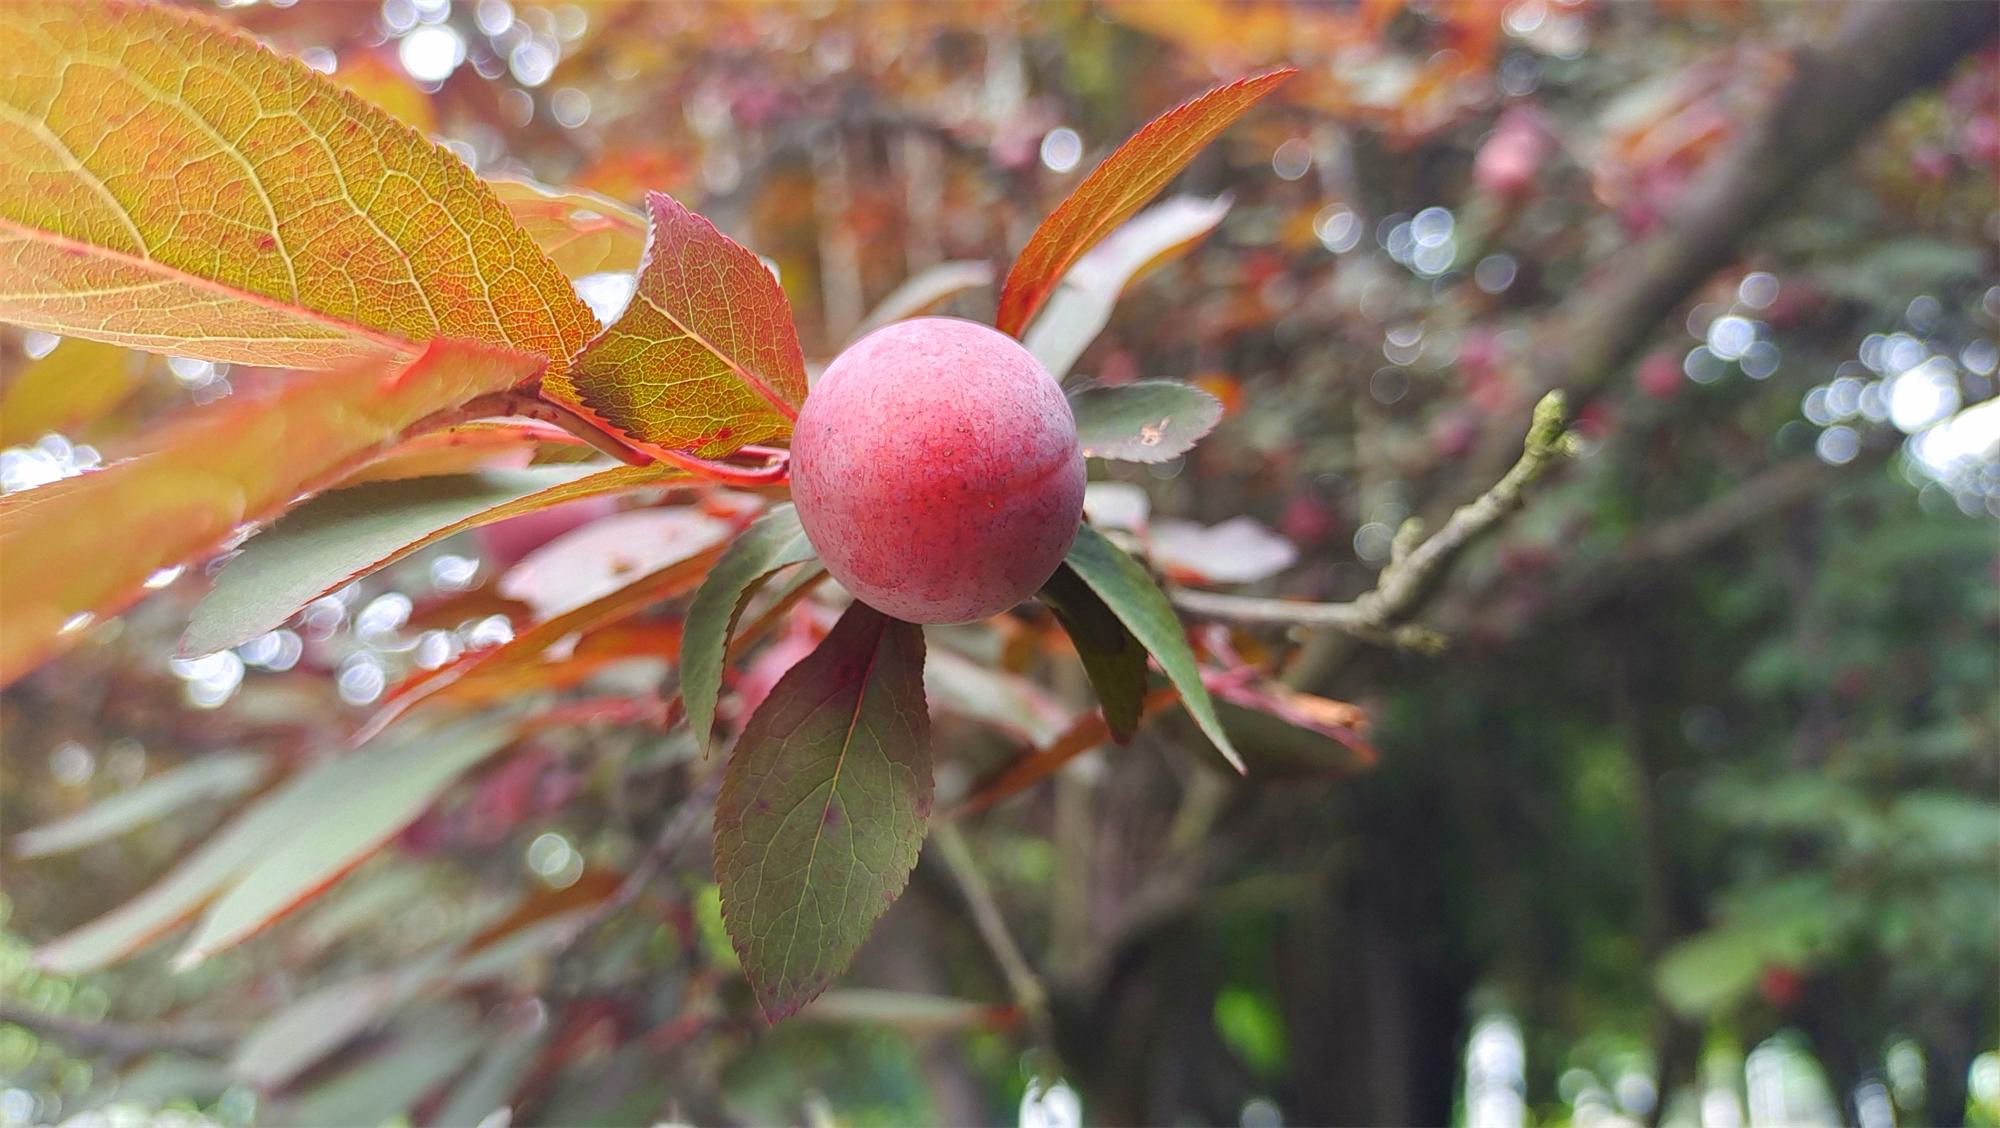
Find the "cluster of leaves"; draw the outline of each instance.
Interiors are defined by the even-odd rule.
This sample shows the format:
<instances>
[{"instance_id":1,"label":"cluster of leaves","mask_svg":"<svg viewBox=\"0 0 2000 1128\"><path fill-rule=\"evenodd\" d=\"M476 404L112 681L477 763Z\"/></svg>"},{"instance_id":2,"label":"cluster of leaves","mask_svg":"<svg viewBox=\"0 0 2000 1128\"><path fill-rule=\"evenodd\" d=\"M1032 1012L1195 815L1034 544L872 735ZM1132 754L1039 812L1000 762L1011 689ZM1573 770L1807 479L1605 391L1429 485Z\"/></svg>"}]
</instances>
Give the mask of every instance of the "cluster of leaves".
<instances>
[{"instance_id":1,"label":"cluster of leaves","mask_svg":"<svg viewBox=\"0 0 2000 1128\"><path fill-rule=\"evenodd\" d=\"M294 370L266 395L245 396L162 427L128 460L6 499L0 532L10 563L0 675L18 677L145 593L150 576L205 559L275 519L228 561L181 643L189 658L244 644L282 626L301 608L452 534L592 498L729 486L766 491L784 484L783 442L807 392L807 369L783 290L759 258L667 195L650 192L643 220L610 201L477 180L452 154L307 68L202 17L147 4L10 6L9 104L25 124L0 163L0 220L8 279L0 315L30 328L201 360ZM178 962L191 967L296 908L418 817L452 780L541 720L471 718L425 729L408 714L490 703L512 683L549 684L549 663L586 666L638 652L677 663L680 709L706 752L727 663L821 578L792 509L741 494L716 538L682 528L652 549L609 534L572 545L570 564L606 574L601 592L567 574L560 594L536 593L532 574L509 580L534 613L528 630L410 679L357 735L362 748L292 775L141 897L40 950L44 966L72 971L102 966L207 905ZM726 926L768 1016L785 1017L822 992L905 884L924 836L933 791L920 631L856 603L741 727L716 804L716 860ZM1215 226L1227 203L1173 202L1133 218L1207 143L1292 73L1279 70L1219 88L1159 118L1106 160L1035 233L1001 289L998 327L1026 338L1060 375L1102 324L1127 280ZM1129 741L1146 698L1148 653L1214 745L1242 771L1176 615L1142 564L1088 525L1047 595L1100 695L1108 736ZM1093 390L1077 399L1080 432L1091 455L1153 461L1184 453L1220 416L1212 397L1187 385L1156 382ZM624 261L643 230L633 298L600 330L566 277ZM677 638L595 647L639 611L694 590ZM800 579L746 631L738 621L751 599L788 568ZM162 795L212 790L215 763L151 784ZM101 553L95 515L115 515L126 551ZM574 461L578 436L629 465ZM483 469L514 450L541 464L507 472ZM908 298L912 311L951 293L940 285Z\"/></svg>"},{"instance_id":2,"label":"cluster of leaves","mask_svg":"<svg viewBox=\"0 0 2000 1128\"><path fill-rule=\"evenodd\" d=\"M1093 1120L1232 1122L1255 1093L1298 1122L1444 1122L1472 1016L1504 1005L1527 1038L1522 1095L1550 1120L1624 1106L1626 1076L1653 1077L1664 1114L1743 1088L1742 1048L1794 1026L1842 1093L1899 1037L1930 1059L1930 1121L1953 1119L1950 1074L1992 1040L1992 865L1975 797L1992 795L1990 536L1912 463L1873 475L1871 457L1815 479L1813 380L1853 397L1863 334L1910 336L1944 357L1992 338L1993 52L1938 98L1919 98L1778 227L1669 316L1628 389L1612 373L1581 421L1595 451L1546 484L1493 551L1468 554L1432 611L1457 645L1436 665L1274 632L1196 630L1197 671L1251 779L1228 778L1160 672L1148 673L1135 748L1108 774L1081 753L1110 741L1137 636L1069 569L1037 601L977 627L926 629L922 679L944 820L1070 772L961 828L1054 1009L1062 1066ZM973 1123L1012 1112L1034 1028L987 970L935 839L850 982L772 1030L755 1016L701 838L724 765L699 753L780 716L773 686L817 648L914 642L896 623L840 624L822 576L785 529L777 451L647 445L583 404L518 386L474 423L431 417L243 545L91 630L5 695L9 828L72 813L15 841L12 930L39 941L168 875L103 968L73 980L0 939L0 995L76 1019L42 1044L0 1025L0 1071L74 1101L198 1099L219 1119L266 1119L471 1121L500 1104L545 1121L796 1121L827 1103L841 1119ZM1093 471L1092 526L1168 580L1338 601L1367 591L1405 515L1438 518L1494 481L1477 448L1534 400L1541 360L1561 354L1604 269L1730 147L1835 10L1731 5L1112 3L1015 13L973 6L590 5L394 4L357 21L347 5L236 6L230 20L295 51L418 131L441 134L604 321L646 253L651 187L701 210L780 270L800 352L820 358L865 328L934 308L990 314L1001 261L1070 185L1056 127L1112 138L1207 80L1285 59L1303 71L1193 168L1189 192L1135 212L1074 264L1020 332L1049 369L1097 377L1071 393L1089 450L1122 459ZM162 363L75 335L0 379L0 466L157 449L189 395L223 414L321 374ZM190 918L208 944L253 911L291 858L308 898L265 936L171 976L155 936ZM1849 485L1680 556L1657 551L1757 500L1766 477ZM1760 363L1710 365L1688 352L1723 313L1757 324ZM413 85L394 47L450 32L467 50L449 81ZM127 538L101 509L58 573L96 565ZM907 677L869 699L889 728L916 724ZM198 675L240 657L253 670L220 709ZM1357 740L1358 711L1273 680L1367 701L1385 756ZM186 647L241 646L160 666L209 581ZM544 84L507 64L556 47L562 62ZM242 825L307 776L320 796ZM1231 423L1179 458L1171 421L1199 434L1224 412ZM1697 1083L1684 1065L1689 1030L1715 1050ZM746 412L781 431L783 411L749 388ZM90 1070L47 1049L58 1040L120 1068ZM0 328L5 362L46 345ZM1945 325L1915 323L1918 294L1941 299ZM720 579L800 554L759 584ZM116 198L148 170L134 164L104 182ZM62 119L90 154L93 117ZM1871 445L1894 431L1846 412ZM1966 367L1965 403L1992 394ZM374 216L390 232L421 208Z\"/></svg>"}]
</instances>

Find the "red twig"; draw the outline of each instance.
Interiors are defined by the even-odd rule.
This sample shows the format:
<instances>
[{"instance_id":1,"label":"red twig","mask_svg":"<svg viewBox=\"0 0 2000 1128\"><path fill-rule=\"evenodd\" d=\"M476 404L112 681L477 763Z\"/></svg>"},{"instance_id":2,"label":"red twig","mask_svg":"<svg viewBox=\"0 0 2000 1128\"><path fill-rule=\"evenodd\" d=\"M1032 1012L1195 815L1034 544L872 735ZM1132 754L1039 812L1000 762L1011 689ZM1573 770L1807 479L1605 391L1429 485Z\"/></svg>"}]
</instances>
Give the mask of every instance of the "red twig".
<instances>
[{"instance_id":1,"label":"red twig","mask_svg":"<svg viewBox=\"0 0 2000 1128\"><path fill-rule=\"evenodd\" d=\"M747 445L725 460L710 459L648 443L621 432L583 408L550 400L531 390L513 390L476 398L453 413L455 421L494 417L527 419L553 426L630 465L642 466L664 461L687 470L698 477L728 485L755 486L782 484L789 480L789 451L773 448ZM753 462L737 461L744 458L759 460Z\"/></svg>"}]
</instances>

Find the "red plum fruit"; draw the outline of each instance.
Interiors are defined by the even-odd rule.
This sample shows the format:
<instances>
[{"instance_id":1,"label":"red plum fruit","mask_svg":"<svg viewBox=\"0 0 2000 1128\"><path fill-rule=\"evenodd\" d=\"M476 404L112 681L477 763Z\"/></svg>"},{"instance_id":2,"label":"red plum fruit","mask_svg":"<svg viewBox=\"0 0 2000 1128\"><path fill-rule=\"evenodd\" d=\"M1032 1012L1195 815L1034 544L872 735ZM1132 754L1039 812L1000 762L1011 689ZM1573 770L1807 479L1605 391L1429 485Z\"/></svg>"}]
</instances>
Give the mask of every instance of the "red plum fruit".
<instances>
[{"instance_id":1,"label":"red plum fruit","mask_svg":"<svg viewBox=\"0 0 2000 1128\"><path fill-rule=\"evenodd\" d=\"M964 622L1000 613L1035 592L1062 562L1081 520L1085 467L1070 406L1056 381L1016 340L988 327L964 320L930 317L890 324L848 347L825 371L803 404L792 441L792 490L800 522L830 574L859 599L887 615L917 623Z\"/></svg>"}]
</instances>

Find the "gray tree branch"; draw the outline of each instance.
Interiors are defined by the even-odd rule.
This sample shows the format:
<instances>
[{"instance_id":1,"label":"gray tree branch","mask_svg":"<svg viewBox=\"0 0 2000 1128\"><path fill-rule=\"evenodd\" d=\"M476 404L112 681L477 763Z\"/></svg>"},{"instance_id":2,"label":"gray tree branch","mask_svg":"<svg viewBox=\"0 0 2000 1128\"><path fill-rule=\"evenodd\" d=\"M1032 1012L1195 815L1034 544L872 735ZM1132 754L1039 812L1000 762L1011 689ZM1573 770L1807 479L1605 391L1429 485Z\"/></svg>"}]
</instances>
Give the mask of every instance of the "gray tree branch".
<instances>
[{"instance_id":1,"label":"gray tree branch","mask_svg":"<svg viewBox=\"0 0 2000 1128\"><path fill-rule=\"evenodd\" d=\"M1406 622L1432 597L1457 557L1526 503L1528 490L1554 460L1573 450L1575 438L1565 431L1563 394L1551 391L1537 406L1519 458L1494 486L1474 500L1459 507L1436 533L1420 541L1421 527L1413 518L1399 533L1390 563L1379 574L1375 588L1350 602L1319 603L1241 596L1176 588L1170 593L1177 606L1196 614L1239 622L1332 628L1367 641L1428 651L1441 649L1445 640L1434 631Z\"/></svg>"}]
</instances>

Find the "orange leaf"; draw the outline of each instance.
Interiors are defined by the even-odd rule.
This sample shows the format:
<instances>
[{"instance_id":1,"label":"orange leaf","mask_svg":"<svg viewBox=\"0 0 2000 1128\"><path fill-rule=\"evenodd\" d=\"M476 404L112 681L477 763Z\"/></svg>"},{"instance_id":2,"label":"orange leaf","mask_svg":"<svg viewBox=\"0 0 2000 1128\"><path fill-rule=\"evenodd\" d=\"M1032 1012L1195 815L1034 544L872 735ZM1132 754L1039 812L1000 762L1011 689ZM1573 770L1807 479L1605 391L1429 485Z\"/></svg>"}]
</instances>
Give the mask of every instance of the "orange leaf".
<instances>
[{"instance_id":1,"label":"orange leaf","mask_svg":"<svg viewBox=\"0 0 2000 1128\"><path fill-rule=\"evenodd\" d=\"M339 484L346 486L375 482L524 468L535 465L585 461L597 455L598 451L570 432L534 420L504 422L473 422L413 436L364 465Z\"/></svg>"},{"instance_id":2,"label":"orange leaf","mask_svg":"<svg viewBox=\"0 0 2000 1128\"><path fill-rule=\"evenodd\" d=\"M433 699L454 698L461 683L474 701L479 699L479 688L471 683L474 674L482 680L543 663L546 651L574 633L594 631L623 621L656 603L695 589L713 566L723 550L718 546L660 568L611 593L532 627L505 644L469 653L445 666L408 679L394 691L382 708L354 734L354 743L365 743L412 709Z\"/></svg>"},{"instance_id":3,"label":"orange leaf","mask_svg":"<svg viewBox=\"0 0 2000 1128\"><path fill-rule=\"evenodd\" d=\"M143 582L157 569L179 565L216 549L242 524L271 518L301 494L322 487L429 416L530 378L542 367L545 358L463 342L440 341L407 367L381 376L372 360L357 360L344 369L287 382L273 396L237 396L158 430L143 453L98 471L0 498L0 555L8 564L0 588L0 685L12 680L61 647L66 629L120 610L144 592Z\"/></svg>"},{"instance_id":4,"label":"orange leaf","mask_svg":"<svg viewBox=\"0 0 2000 1128\"><path fill-rule=\"evenodd\" d=\"M182 9L115 1L15 0L0 6L0 318L59 333L218 361L325 369L361 353L414 355L431 339L454 336L551 357L548 381L560 391L568 359L595 329L595 321L564 278L479 180L449 152L298 61L274 54L233 29Z\"/></svg>"},{"instance_id":5,"label":"orange leaf","mask_svg":"<svg viewBox=\"0 0 2000 1128\"><path fill-rule=\"evenodd\" d=\"M646 197L652 230L634 295L624 313L577 357L573 376L581 403L603 419L646 442L711 458L728 454L745 444L787 435L807 390L804 362L787 301L775 278L756 256L668 196L655 192Z\"/></svg>"},{"instance_id":6,"label":"orange leaf","mask_svg":"<svg viewBox=\"0 0 2000 1128\"><path fill-rule=\"evenodd\" d=\"M75 436L77 429L103 419L138 390L142 382L139 362L129 351L96 342L72 339L63 342L47 355L35 361L6 385L4 396L0 396L0 447L30 443L51 431Z\"/></svg>"},{"instance_id":7,"label":"orange leaf","mask_svg":"<svg viewBox=\"0 0 2000 1128\"><path fill-rule=\"evenodd\" d=\"M1112 740L1109 726L1101 710L1092 709L1082 715L1065 731L1044 747L1032 749L1010 761L975 784L968 795L943 816L949 820L955 820L986 809L1051 775L1077 756ZM1177 699L1178 691L1169 687L1151 691L1141 703L1140 717L1149 716Z\"/></svg>"},{"instance_id":8,"label":"orange leaf","mask_svg":"<svg viewBox=\"0 0 2000 1128\"><path fill-rule=\"evenodd\" d=\"M561 191L523 180L495 180L487 182L516 222L566 275L575 278L606 271L631 272L639 266L645 246L646 218L623 204L587 191Z\"/></svg>"},{"instance_id":9,"label":"orange leaf","mask_svg":"<svg viewBox=\"0 0 2000 1128\"><path fill-rule=\"evenodd\" d=\"M1086 252L1151 199L1216 136L1297 71L1293 68L1283 68L1221 86L1164 114L1140 130L1093 171L1035 231L1004 282L995 327L1017 337L1053 291L1065 272Z\"/></svg>"}]
</instances>

